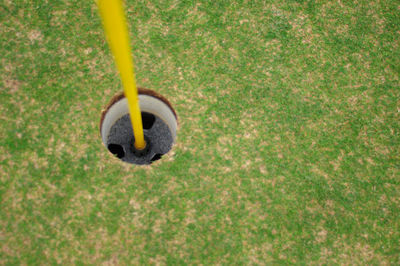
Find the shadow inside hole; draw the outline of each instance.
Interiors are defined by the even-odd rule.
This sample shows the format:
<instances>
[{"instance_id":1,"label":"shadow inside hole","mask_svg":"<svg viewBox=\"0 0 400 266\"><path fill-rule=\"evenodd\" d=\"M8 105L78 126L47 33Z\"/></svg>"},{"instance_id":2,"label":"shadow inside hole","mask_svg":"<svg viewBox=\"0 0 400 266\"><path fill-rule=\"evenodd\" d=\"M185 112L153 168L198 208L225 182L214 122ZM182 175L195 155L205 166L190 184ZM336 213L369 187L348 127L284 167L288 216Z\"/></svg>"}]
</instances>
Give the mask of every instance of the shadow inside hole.
<instances>
[{"instance_id":1,"label":"shadow inside hole","mask_svg":"<svg viewBox=\"0 0 400 266\"><path fill-rule=\"evenodd\" d=\"M158 153L156 154L152 157L151 162L153 162L157 160L161 159L162 156L163 155Z\"/></svg>"},{"instance_id":2,"label":"shadow inside hole","mask_svg":"<svg viewBox=\"0 0 400 266\"><path fill-rule=\"evenodd\" d=\"M120 159L124 157L125 156L125 152L122 146L117 144L109 144L108 146L108 150L113 154Z\"/></svg>"},{"instance_id":3,"label":"shadow inside hole","mask_svg":"<svg viewBox=\"0 0 400 266\"><path fill-rule=\"evenodd\" d=\"M147 112L143 112L141 113L142 117L143 129L147 130L151 128L153 125L155 121L155 116L152 114Z\"/></svg>"}]
</instances>

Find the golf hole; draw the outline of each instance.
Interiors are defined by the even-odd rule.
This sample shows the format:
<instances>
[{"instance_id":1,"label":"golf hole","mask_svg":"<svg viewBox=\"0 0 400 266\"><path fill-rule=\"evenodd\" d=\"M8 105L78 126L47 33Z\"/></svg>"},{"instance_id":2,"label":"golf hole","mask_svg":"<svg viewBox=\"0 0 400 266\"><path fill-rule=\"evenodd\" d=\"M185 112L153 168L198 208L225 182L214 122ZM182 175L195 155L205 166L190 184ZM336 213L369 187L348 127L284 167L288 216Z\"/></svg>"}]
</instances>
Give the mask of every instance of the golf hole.
<instances>
[{"instance_id":1,"label":"golf hole","mask_svg":"<svg viewBox=\"0 0 400 266\"><path fill-rule=\"evenodd\" d=\"M127 100L122 93L115 95L102 113L100 124L100 130L103 144L107 147L108 151L114 156L125 162L140 165L145 165L161 160L163 156L171 150L176 138L177 126L177 116L169 101L162 96L151 90L145 89L139 89L139 103L140 105L144 136L147 146L142 150L137 150L134 146L135 141L129 113L129 109Z\"/></svg>"}]
</instances>

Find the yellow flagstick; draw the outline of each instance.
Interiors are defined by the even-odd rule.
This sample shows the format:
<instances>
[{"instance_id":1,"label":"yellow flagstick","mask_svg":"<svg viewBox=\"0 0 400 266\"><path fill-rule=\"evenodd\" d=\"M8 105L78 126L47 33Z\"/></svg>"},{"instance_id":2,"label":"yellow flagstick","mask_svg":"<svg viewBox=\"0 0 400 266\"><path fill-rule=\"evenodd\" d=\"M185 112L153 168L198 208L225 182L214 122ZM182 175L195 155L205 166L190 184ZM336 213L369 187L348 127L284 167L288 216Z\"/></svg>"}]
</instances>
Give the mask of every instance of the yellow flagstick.
<instances>
[{"instance_id":1,"label":"yellow flagstick","mask_svg":"<svg viewBox=\"0 0 400 266\"><path fill-rule=\"evenodd\" d=\"M98 0L97 2L102 19L105 32L120 75L125 95L128 101L130 115L135 141L134 145L136 149L142 150L146 147L146 143L144 139L142 121L138 98L138 94L134 72L134 68L130 45L127 25L123 6L121 0Z\"/></svg>"}]
</instances>

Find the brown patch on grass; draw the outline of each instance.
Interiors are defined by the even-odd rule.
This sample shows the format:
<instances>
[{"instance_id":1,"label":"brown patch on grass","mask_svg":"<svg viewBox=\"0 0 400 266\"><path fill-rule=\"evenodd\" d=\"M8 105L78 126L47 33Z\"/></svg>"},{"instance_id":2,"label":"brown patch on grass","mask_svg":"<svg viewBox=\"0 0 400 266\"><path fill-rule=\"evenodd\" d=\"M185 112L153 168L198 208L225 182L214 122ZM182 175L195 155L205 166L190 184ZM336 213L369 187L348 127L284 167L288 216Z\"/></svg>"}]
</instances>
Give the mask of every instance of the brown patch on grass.
<instances>
[{"instance_id":1,"label":"brown patch on grass","mask_svg":"<svg viewBox=\"0 0 400 266\"><path fill-rule=\"evenodd\" d=\"M308 44L312 45L315 44L316 40L314 40L320 38L319 34L313 31L312 23L310 21L308 15L300 11L296 18L288 21L288 23L292 26L290 30L298 39L301 39L302 44Z\"/></svg>"},{"instance_id":2,"label":"brown patch on grass","mask_svg":"<svg viewBox=\"0 0 400 266\"><path fill-rule=\"evenodd\" d=\"M344 263L345 264L353 264L362 265L371 263L373 261L378 261L382 265L388 265L386 258L379 253L375 252L375 251L370 245L363 243L359 242L354 245L350 245L346 243L342 238L334 243L334 247L336 247L342 251L342 253L338 255L338 259L340 264Z\"/></svg>"},{"instance_id":3,"label":"brown patch on grass","mask_svg":"<svg viewBox=\"0 0 400 266\"><path fill-rule=\"evenodd\" d=\"M345 24L343 25L339 25L336 30L336 32L340 35L347 34L349 31L349 25Z\"/></svg>"},{"instance_id":4,"label":"brown patch on grass","mask_svg":"<svg viewBox=\"0 0 400 266\"><path fill-rule=\"evenodd\" d=\"M50 23L53 27L61 27L64 25L68 18L67 17L67 13L69 13L65 10L57 10L52 12L52 17Z\"/></svg>"},{"instance_id":5,"label":"brown patch on grass","mask_svg":"<svg viewBox=\"0 0 400 266\"><path fill-rule=\"evenodd\" d=\"M241 166L241 169L249 169L252 163L250 160L246 160Z\"/></svg>"},{"instance_id":6,"label":"brown patch on grass","mask_svg":"<svg viewBox=\"0 0 400 266\"><path fill-rule=\"evenodd\" d=\"M274 260L272 256L268 253L273 250L273 246L270 242L265 242L260 245L255 247L251 248L248 253L249 260L254 264L259 265L265 265L265 263L270 263L272 264Z\"/></svg>"},{"instance_id":7,"label":"brown patch on grass","mask_svg":"<svg viewBox=\"0 0 400 266\"><path fill-rule=\"evenodd\" d=\"M5 89L8 89L8 93L9 92L13 94L17 92L20 88L22 84L23 83L17 80L13 79L4 78L3 81Z\"/></svg>"},{"instance_id":8,"label":"brown patch on grass","mask_svg":"<svg viewBox=\"0 0 400 266\"><path fill-rule=\"evenodd\" d=\"M259 168L260 173L264 175L268 173L268 172L265 166L263 165L262 164Z\"/></svg>"},{"instance_id":9,"label":"brown patch on grass","mask_svg":"<svg viewBox=\"0 0 400 266\"><path fill-rule=\"evenodd\" d=\"M155 265L157 266L162 265L166 265L166 260L165 256L157 255L155 256L157 257L151 258L149 260L150 263Z\"/></svg>"},{"instance_id":10,"label":"brown patch on grass","mask_svg":"<svg viewBox=\"0 0 400 266\"><path fill-rule=\"evenodd\" d=\"M162 213L160 219L156 219L152 228L152 230L155 234L159 234L162 233L162 226L166 224L167 222L167 218L165 214L166 213Z\"/></svg>"},{"instance_id":11,"label":"brown patch on grass","mask_svg":"<svg viewBox=\"0 0 400 266\"><path fill-rule=\"evenodd\" d=\"M43 33L42 35L41 31L37 30L33 30L28 33L28 38L31 42L32 43L36 42L34 41L39 41L39 42L43 40Z\"/></svg>"},{"instance_id":12,"label":"brown patch on grass","mask_svg":"<svg viewBox=\"0 0 400 266\"><path fill-rule=\"evenodd\" d=\"M113 254L109 260L102 263L102 265L119 265L119 260L117 255L115 254Z\"/></svg>"},{"instance_id":13,"label":"brown patch on grass","mask_svg":"<svg viewBox=\"0 0 400 266\"><path fill-rule=\"evenodd\" d=\"M341 149L340 154L336 160L330 162L331 165L333 165L335 171L336 171L340 168L341 162L342 162L345 155L345 152L342 150Z\"/></svg>"},{"instance_id":14,"label":"brown patch on grass","mask_svg":"<svg viewBox=\"0 0 400 266\"><path fill-rule=\"evenodd\" d=\"M84 54L88 55L89 54L94 50L90 47L85 49L84 50Z\"/></svg>"},{"instance_id":15,"label":"brown patch on grass","mask_svg":"<svg viewBox=\"0 0 400 266\"><path fill-rule=\"evenodd\" d=\"M136 210L140 210L141 208L140 202L136 201L135 198L132 198L129 202L130 205Z\"/></svg>"},{"instance_id":16,"label":"brown patch on grass","mask_svg":"<svg viewBox=\"0 0 400 266\"><path fill-rule=\"evenodd\" d=\"M328 232L323 228L321 228L315 235L315 239L317 243L322 243L326 241L327 236Z\"/></svg>"},{"instance_id":17,"label":"brown patch on grass","mask_svg":"<svg viewBox=\"0 0 400 266\"><path fill-rule=\"evenodd\" d=\"M320 255L321 257L319 262L317 263L321 263L324 264L328 262L328 258L330 263L331 262L337 263L336 259L330 257L334 254L333 253L331 250L326 247L322 247L321 250Z\"/></svg>"},{"instance_id":18,"label":"brown patch on grass","mask_svg":"<svg viewBox=\"0 0 400 266\"><path fill-rule=\"evenodd\" d=\"M23 157L24 158L30 158L30 160L33 164L35 169L46 169L48 166L48 162L46 157L39 157L37 153L33 151L34 152L30 151L28 153L27 151Z\"/></svg>"}]
</instances>

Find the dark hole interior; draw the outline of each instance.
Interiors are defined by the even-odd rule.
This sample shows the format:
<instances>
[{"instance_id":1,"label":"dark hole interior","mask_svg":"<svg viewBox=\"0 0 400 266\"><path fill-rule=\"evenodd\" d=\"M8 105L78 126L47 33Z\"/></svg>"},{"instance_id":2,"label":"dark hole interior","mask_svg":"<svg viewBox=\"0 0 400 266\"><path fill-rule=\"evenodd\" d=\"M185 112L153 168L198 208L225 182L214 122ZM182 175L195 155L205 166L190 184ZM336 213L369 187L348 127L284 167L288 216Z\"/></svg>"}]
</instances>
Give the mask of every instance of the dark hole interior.
<instances>
[{"instance_id":1,"label":"dark hole interior","mask_svg":"<svg viewBox=\"0 0 400 266\"><path fill-rule=\"evenodd\" d=\"M124 157L125 156L125 152L122 146L117 144L109 144L108 147L109 151L114 154L114 155L120 159Z\"/></svg>"},{"instance_id":2,"label":"dark hole interior","mask_svg":"<svg viewBox=\"0 0 400 266\"><path fill-rule=\"evenodd\" d=\"M157 160L161 159L162 155L163 154L157 154L159 153L155 154L151 160L152 162Z\"/></svg>"},{"instance_id":3,"label":"dark hole interior","mask_svg":"<svg viewBox=\"0 0 400 266\"><path fill-rule=\"evenodd\" d=\"M153 125L155 121L155 116L153 114L145 112L143 112L141 113L142 117L143 129L147 129L146 130L150 129Z\"/></svg>"}]
</instances>

